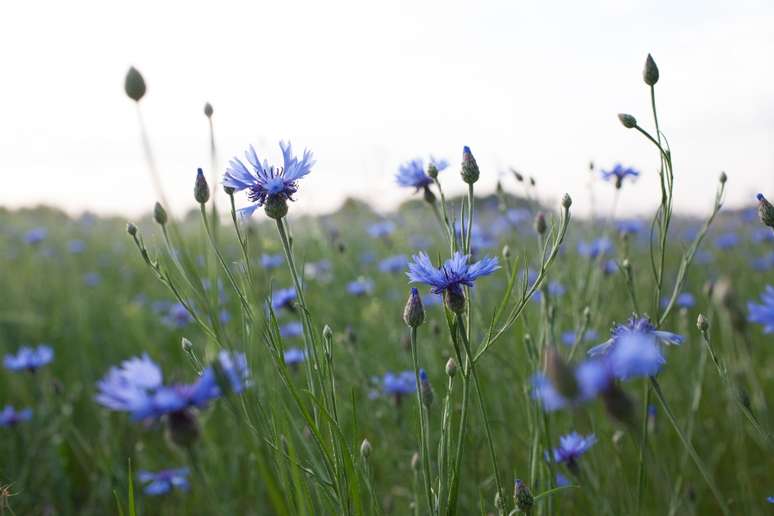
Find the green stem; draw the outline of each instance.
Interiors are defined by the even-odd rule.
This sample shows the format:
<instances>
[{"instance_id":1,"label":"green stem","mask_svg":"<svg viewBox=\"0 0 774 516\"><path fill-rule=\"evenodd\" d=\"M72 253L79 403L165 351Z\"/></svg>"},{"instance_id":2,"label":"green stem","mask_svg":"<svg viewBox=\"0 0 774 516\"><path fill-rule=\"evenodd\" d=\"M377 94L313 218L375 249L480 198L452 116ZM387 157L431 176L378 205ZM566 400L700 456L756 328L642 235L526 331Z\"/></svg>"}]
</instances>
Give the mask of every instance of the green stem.
<instances>
[{"instance_id":1,"label":"green stem","mask_svg":"<svg viewBox=\"0 0 774 516\"><path fill-rule=\"evenodd\" d=\"M411 351L415 375L416 385L416 395L418 407L420 435L421 459L423 469L425 492L430 516L434 513L434 505L432 495L431 483L429 442L425 425L425 407L422 399L421 388L421 384L419 372L419 366L417 354L417 331L416 327L412 327L410 331Z\"/></svg>"}]
</instances>

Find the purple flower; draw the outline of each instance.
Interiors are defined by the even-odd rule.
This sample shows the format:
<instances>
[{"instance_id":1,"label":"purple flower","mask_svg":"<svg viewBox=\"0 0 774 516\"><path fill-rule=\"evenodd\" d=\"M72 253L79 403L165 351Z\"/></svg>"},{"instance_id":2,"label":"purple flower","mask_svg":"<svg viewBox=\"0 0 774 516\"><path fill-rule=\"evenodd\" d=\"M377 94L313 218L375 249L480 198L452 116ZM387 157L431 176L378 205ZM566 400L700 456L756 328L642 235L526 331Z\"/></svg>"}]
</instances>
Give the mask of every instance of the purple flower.
<instances>
[{"instance_id":1,"label":"purple flower","mask_svg":"<svg viewBox=\"0 0 774 516\"><path fill-rule=\"evenodd\" d=\"M286 338L291 338L298 337L303 335L303 325L299 322L295 321L282 325L279 330L281 337Z\"/></svg>"},{"instance_id":2,"label":"purple flower","mask_svg":"<svg viewBox=\"0 0 774 516\"><path fill-rule=\"evenodd\" d=\"M262 267L267 270L271 270L277 268L283 264L284 260L284 256L281 254L262 254L260 258L260 262Z\"/></svg>"},{"instance_id":3,"label":"purple flower","mask_svg":"<svg viewBox=\"0 0 774 516\"><path fill-rule=\"evenodd\" d=\"M597 440L594 433L584 437L576 432L560 437L560 446L553 449L553 458L556 463L565 463L568 467L572 468L576 467L578 458L584 454L595 444Z\"/></svg>"},{"instance_id":4,"label":"purple flower","mask_svg":"<svg viewBox=\"0 0 774 516\"><path fill-rule=\"evenodd\" d=\"M372 224L368 228L368 233L371 237L376 238L386 238L395 231L396 227L395 223L391 221L383 221Z\"/></svg>"},{"instance_id":5,"label":"purple flower","mask_svg":"<svg viewBox=\"0 0 774 516\"><path fill-rule=\"evenodd\" d=\"M186 491L190 488L188 480L189 472L189 468L179 468L177 469L169 469L153 472L142 470L137 473L139 482L143 485L143 490L145 494L154 496L168 493L172 490Z\"/></svg>"},{"instance_id":6,"label":"purple flower","mask_svg":"<svg viewBox=\"0 0 774 516\"><path fill-rule=\"evenodd\" d=\"M763 330L765 334L774 333L774 287L767 285L764 291L761 295L761 303L748 302L749 321L763 326Z\"/></svg>"},{"instance_id":7,"label":"purple flower","mask_svg":"<svg viewBox=\"0 0 774 516\"><path fill-rule=\"evenodd\" d=\"M561 336L562 343L568 346L574 345L576 340L577 336L576 332L572 331L565 331ZM594 330L588 330L584 333L583 340L586 342L596 340L599 338L598 332Z\"/></svg>"},{"instance_id":8,"label":"purple flower","mask_svg":"<svg viewBox=\"0 0 774 516\"><path fill-rule=\"evenodd\" d=\"M291 287L291 288L280 289L275 291L272 295L271 300L271 305L274 310L278 311L284 308L288 309L292 311L294 309L294 305L297 295L295 289Z\"/></svg>"},{"instance_id":9,"label":"purple flower","mask_svg":"<svg viewBox=\"0 0 774 516\"><path fill-rule=\"evenodd\" d=\"M600 238L588 243L585 241L580 241L577 246L578 253L585 258L594 259L600 256L605 255L613 250L613 243L607 238Z\"/></svg>"},{"instance_id":10,"label":"purple flower","mask_svg":"<svg viewBox=\"0 0 774 516\"><path fill-rule=\"evenodd\" d=\"M85 250L86 246L85 242L82 240L70 240L68 243L68 251L72 254L80 254Z\"/></svg>"},{"instance_id":11,"label":"purple flower","mask_svg":"<svg viewBox=\"0 0 774 516\"><path fill-rule=\"evenodd\" d=\"M19 423L29 421L32 417L32 411L28 408L16 411L11 405L6 405L2 411L0 411L0 427L14 427Z\"/></svg>"},{"instance_id":12,"label":"purple flower","mask_svg":"<svg viewBox=\"0 0 774 516\"><path fill-rule=\"evenodd\" d=\"M404 255L396 255L384 259L379 262L379 271L387 273L397 273L405 270L408 264L408 258Z\"/></svg>"},{"instance_id":13,"label":"purple flower","mask_svg":"<svg viewBox=\"0 0 774 516\"><path fill-rule=\"evenodd\" d=\"M415 372L408 370L396 374L391 372L385 373L381 382L383 394L392 396L399 398L404 395L414 393L416 389Z\"/></svg>"},{"instance_id":14,"label":"purple flower","mask_svg":"<svg viewBox=\"0 0 774 516\"><path fill-rule=\"evenodd\" d=\"M479 261L469 265L469 257L458 251L439 268L433 266L427 254L422 252L412 257L413 261L409 263L407 275L412 283L417 282L424 283L432 287L432 292L438 294L449 291L455 294L462 294L462 286L473 287L476 279L490 274L499 269L497 258L486 257Z\"/></svg>"},{"instance_id":15,"label":"purple flower","mask_svg":"<svg viewBox=\"0 0 774 516\"><path fill-rule=\"evenodd\" d=\"M54 354L52 347L42 344L35 348L24 346L20 347L15 355L7 354L4 359L4 365L6 369L13 371L19 371L26 370L30 372L34 372L39 368L51 362L53 358Z\"/></svg>"},{"instance_id":16,"label":"purple flower","mask_svg":"<svg viewBox=\"0 0 774 516\"><path fill-rule=\"evenodd\" d=\"M640 174L640 172L633 168L629 167L624 167L622 164L618 163L614 165L613 169L607 171L603 170L601 172L602 178L606 181L615 181L616 188L621 188L623 182L627 177L631 177L634 181Z\"/></svg>"},{"instance_id":17,"label":"purple flower","mask_svg":"<svg viewBox=\"0 0 774 516\"><path fill-rule=\"evenodd\" d=\"M726 233L719 236L715 239L715 244L719 249L726 250L736 247L739 243L740 239L737 233Z\"/></svg>"},{"instance_id":18,"label":"purple flower","mask_svg":"<svg viewBox=\"0 0 774 516\"><path fill-rule=\"evenodd\" d=\"M373 281L369 279L361 277L347 284L347 292L355 296L364 296L368 295L373 291L374 285Z\"/></svg>"},{"instance_id":19,"label":"purple flower","mask_svg":"<svg viewBox=\"0 0 774 516\"><path fill-rule=\"evenodd\" d=\"M256 209L262 206L269 200L292 201L292 196L298 191L298 180L310 173L311 168L314 164L313 154L306 149L301 160L293 156L291 144L280 142L280 146L283 156L283 167L271 167L266 159L261 163L252 145L245 153L245 157L252 168L252 172L242 161L236 158L231 160L223 178L223 185L238 191L247 190L248 198L253 204L238 211L244 216L251 216Z\"/></svg>"},{"instance_id":20,"label":"purple flower","mask_svg":"<svg viewBox=\"0 0 774 516\"><path fill-rule=\"evenodd\" d=\"M39 243L46 239L48 232L47 228L43 227L36 227L26 232L23 238L26 243L30 245L34 245Z\"/></svg>"},{"instance_id":21,"label":"purple flower","mask_svg":"<svg viewBox=\"0 0 774 516\"><path fill-rule=\"evenodd\" d=\"M546 412L553 412L561 409L580 405L594 398L610 386L611 377L606 364L602 360L591 359L583 362L574 370L575 379L578 386L578 393L575 399L566 399L551 382L549 378L542 373L535 374L532 378L532 398L538 400Z\"/></svg>"},{"instance_id":22,"label":"purple flower","mask_svg":"<svg viewBox=\"0 0 774 516\"><path fill-rule=\"evenodd\" d=\"M173 303L165 307L163 303L156 306L162 310L166 309L166 313L162 313L162 323L171 328L182 328L190 324L194 321L193 316L188 311L183 304L176 302L178 303Z\"/></svg>"},{"instance_id":23,"label":"purple flower","mask_svg":"<svg viewBox=\"0 0 774 516\"><path fill-rule=\"evenodd\" d=\"M301 363L305 361L306 355L304 351L296 347L292 347L285 350L283 358L285 363L290 366L296 366Z\"/></svg>"},{"instance_id":24,"label":"purple flower","mask_svg":"<svg viewBox=\"0 0 774 516\"><path fill-rule=\"evenodd\" d=\"M395 177L398 185L403 187L414 188L418 191L429 186L434 180L426 174L422 159L415 159L402 164L399 168L398 172ZM448 162L445 160L436 160L431 157L430 161L430 165L435 167L436 171L441 171L448 167Z\"/></svg>"}]
</instances>

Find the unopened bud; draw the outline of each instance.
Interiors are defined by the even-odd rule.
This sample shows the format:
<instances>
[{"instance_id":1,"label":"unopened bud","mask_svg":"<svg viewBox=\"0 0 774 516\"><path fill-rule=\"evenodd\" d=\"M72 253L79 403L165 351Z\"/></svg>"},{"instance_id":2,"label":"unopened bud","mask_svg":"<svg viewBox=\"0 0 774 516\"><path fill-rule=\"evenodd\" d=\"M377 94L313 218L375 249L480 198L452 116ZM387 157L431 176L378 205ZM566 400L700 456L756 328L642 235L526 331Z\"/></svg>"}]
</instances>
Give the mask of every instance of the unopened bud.
<instances>
[{"instance_id":1,"label":"unopened bud","mask_svg":"<svg viewBox=\"0 0 774 516\"><path fill-rule=\"evenodd\" d=\"M509 260L511 256L511 251L509 246L508 245L504 245L502 249L502 255L505 260Z\"/></svg>"},{"instance_id":2,"label":"unopened bud","mask_svg":"<svg viewBox=\"0 0 774 516\"><path fill-rule=\"evenodd\" d=\"M430 162L427 169L427 174L430 178L435 179L437 178L439 171L435 163L431 162Z\"/></svg>"},{"instance_id":3,"label":"unopened bud","mask_svg":"<svg viewBox=\"0 0 774 516\"><path fill-rule=\"evenodd\" d=\"M774 228L774 206L764 197L762 193L758 193L756 197L758 201L758 209L759 217L762 223L767 226Z\"/></svg>"},{"instance_id":4,"label":"unopened bud","mask_svg":"<svg viewBox=\"0 0 774 516\"><path fill-rule=\"evenodd\" d=\"M547 224L545 218L545 214L542 212L538 212L535 218L534 225L536 232L540 235L544 235L547 230Z\"/></svg>"},{"instance_id":5,"label":"unopened bud","mask_svg":"<svg viewBox=\"0 0 774 516\"><path fill-rule=\"evenodd\" d=\"M192 342L188 339L184 337L183 336L181 343L182 348L184 352L188 353L192 351L193 346Z\"/></svg>"},{"instance_id":6,"label":"unopened bud","mask_svg":"<svg viewBox=\"0 0 774 516\"><path fill-rule=\"evenodd\" d=\"M204 108L204 113L207 118L211 118L213 114L214 111L212 105L208 102L206 102Z\"/></svg>"},{"instance_id":7,"label":"unopened bud","mask_svg":"<svg viewBox=\"0 0 774 516\"><path fill-rule=\"evenodd\" d=\"M514 169L511 169L511 171L518 182L523 182L524 180L524 176L518 171Z\"/></svg>"},{"instance_id":8,"label":"unopened bud","mask_svg":"<svg viewBox=\"0 0 774 516\"><path fill-rule=\"evenodd\" d=\"M333 331L330 326L326 324L323 329L323 330L322 334L325 340L331 340L333 336Z\"/></svg>"},{"instance_id":9,"label":"unopened bud","mask_svg":"<svg viewBox=\"0 0 774 516\"><path fill-rule=\"evenodd\" d=\"M135 67L130 67L125 77L125 85L124 83L125 92L129 98L137 102L146 94L146 84L140 72Z\"/></svg>"},{"instance_id":10,"label":"unopened bud","mask_svg":"<svg viewBox=\"0 0 774 516\"><path fill-rule=\"evenodd\" d=\"M411 328L416 328L423 323L425 315L420 295L417 288L412 288L405 306L403 314L403 319L407 326Z\"/></svg>"},{"instance_id":11,"label":"unopened bud","mask_svg":"<svg viewBox=\"0 0 774 516\"><path fill-rule=\"evenodd\" d=\"M720 184L724 184L726 183L728 178L726 173L723 170L720 174L719 179Z\"/></svg>"},{"instance_id":12,"label":"unopened bud","mask_svg":"<svg viewBox=\"0 0 774 516\"><path fill-rule=\"evenodd\" d=\"M131 223L127 223L127 233L132 236L136 235L138 231L137 227L134 224L130 222Z\"/></svg>"},{"instance_id":13,"label":"unopened bud","mask_svg":"<svg viewBox=\"0 0 774 516\"><path fill-rule=\"evenodd\" d=\"M168 218L165 210L162 205L157 201L154 206L154 211L153 213L154 219L159 225L164 226L167 222Z\"/></svg>"},{"instance_id":14,"label":"unopened bud","mask_svg":"<svg viewBox=\"0 0 774 516\"><path fill-rule=\"evenodd\" d=\"M360 453L362 458L366 459L369 457L372 451L372 446L368 439L363 439L360 449Z\"/></svg>"},{"instance_id":15,"label":"unopened bud","mask_svg":"<svg viewBox=\"0 0 774 516\"><path fill-rule=\"evenodd\" d=\"M464 182L472 185L479 179L480 173L479 168L473 155L469 147L465 146L463 150L462 168L461 175Z\"/></svg>"},{"instance_id":16,"label":"unopened bud","mask_svg":"<svg viewBox=\"0 0 774 516\"><path fill-rule=\"evenodd\" d=\"M530 513L534 504L534 498L525 482L519 479L515 479L514 496L514 501L515 505L521 512Z\"/></svg>"},{"instance_id":17,"label":"unopened bud","mask_svg":"<svg viewBox=\"0 0 774 516\"><path fill-rule=\"evenodd\" d=\"M444 300L449 310L456 314L460 314L464 313L466 301L464 293L461 288L449 288L444 291Z\"/></svg>"},{"instance_id":18,"label":"unopened bud","mask_svg":"<svg viewBox=\"0 0 774 516\"><path fill-rule=\"evenodd\" d=\"M436 197L434 193L432 192L428 186L424 186L424 200L428 203L432 205L436 202Z\"/></svg>"},{"instance_id":19,"label":"unopened bud","mask_svg":"<svg viewBox=\"0 0 774 516\"><path fill-rule=\"evenodd\" d=\"M658 82L659 78L659 71L657 66L651 55L652 54L648 54L645 64L643 72L643 79L646 84L650 86L654 85Z\"/></svg>"},{"instance_id":20,"label":"unopened bud","mask_svg":"<svg viewBox=\"0 0 774 516\"><path fill-rule=\"evenodd\" d=\"M449 358L447 362L445 367L445 371L448 376L453 378L456 374L458 367L454 359L453 358Z\"/></svg>"},{"instance_id":21,"label":"unopened bud","mask_svg":"<svg viewBox=\"0 0 774 516\"><path fill-rule=\"evenodd\" d=\"M562 198L561 203L562 207L566 209L569 209L572 204L572 199L569 194L565 193Z\"/></svg>"},{"instance_id":22,"label":"unopened bud","mask_svg":"<svg viewBox=\"0 0 774 516\"><path fill-rule=\"evenodd\" d=\"M631 115L627 114L619 114L618 116L619 120L624 127L629 128L633 128L637 126L636 118Z\"/></svg>"},{"instance_id":23,"label":"unopened bud","mask_svg":"<svg viewBox=\"0 0 774 516\"><path fill-rule=\"evenodd\" d=\"M197 169L197 174L195 182L194 193L195 200L200 204L205 204L209 200L210 196L210 190L205 177L201 168Z\"/></svg>"},{"instance_id":24,"label":"unopened bud","mask_svg":"<svg viewBox=\"0 0 774 516\"><path fill-rule=\"evenodd\" d=\"M422 402L428 409L431 407L434 400L434 393L428 377L424 369L420 369L419 373L420 383L420 395Z\"/></svg>"}]
</instances>

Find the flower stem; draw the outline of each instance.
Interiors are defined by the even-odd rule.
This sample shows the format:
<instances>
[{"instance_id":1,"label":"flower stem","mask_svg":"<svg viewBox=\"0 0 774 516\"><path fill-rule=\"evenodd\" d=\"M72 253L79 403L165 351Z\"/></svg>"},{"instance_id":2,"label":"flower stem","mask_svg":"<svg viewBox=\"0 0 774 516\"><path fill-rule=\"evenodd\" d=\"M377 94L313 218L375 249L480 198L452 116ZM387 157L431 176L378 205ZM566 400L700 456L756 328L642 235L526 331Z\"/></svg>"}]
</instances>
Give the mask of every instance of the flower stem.
<instances>
[{"instance_id":1,"label":"flower stem","mask_svg":"<svg viewBox=\"0 0 774 516\"><path fill-rule=\"evenodd\" d=\"M424 483L429 513L434 515L434 506L431 485L430 451L429 448L428 429L425 425L426 419L425 414L426 410L422 399L417 352L417 331L416 327L412 327L410 331L411 351L415 375L416 385L416 389L419 419L421 459L423 469Z\"/></svg>"}]
</instances>

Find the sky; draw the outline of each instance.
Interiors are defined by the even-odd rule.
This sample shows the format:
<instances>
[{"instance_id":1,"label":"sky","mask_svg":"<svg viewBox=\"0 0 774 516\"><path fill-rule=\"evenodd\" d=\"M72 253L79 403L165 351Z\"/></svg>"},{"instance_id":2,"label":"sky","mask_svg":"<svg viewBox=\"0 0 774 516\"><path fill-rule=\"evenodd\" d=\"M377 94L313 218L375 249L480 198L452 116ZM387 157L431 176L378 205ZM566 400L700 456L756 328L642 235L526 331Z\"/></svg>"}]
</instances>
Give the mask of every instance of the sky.
<instances>
[{"instance_id":1,"label":"sky","mask_svg":"<svg viewBox=\"0 0 774 516\"><path fill-rule=\"evenodd\" d=\"M621 126L615 114L627 111L652 130L649 92L640 75L646 55L652 53L662 74L656 90L661 126L673 149L676 211L698 214L709 212L720 171L728 173L727 207L751 204L758 190L774 197L774 6L771 1L475 1L275 1L271 2L47 1L4 2L0 8L0 100L0 206L13 207L52 204L74 214L87 210L130 217L149 210L157 198L149 178L140 141L137 107L123 94L124 75L131 65L143 73L149 90L140 105L170 204L177 213L195 206L192 190L196 167L203 167L208 177L224 172L228 160L253 144L261 157L280 162L279 140L290 140L296 149L311 148L318 163L304 180L292 210L322 213L336 208L348 195L364 199L387 211L412 195L395 184L394 175L400 163L416 157L440 156L453 164L440 178L448 192L463 191L458 169L464 144L470 146L482 170L477 191L490 193L499 178L508 192L522 192L506 170L512 166L535 178L539 196L549 204L570 192L576 214L590 211L588 162L607 169L620 162L643 171L639 182L622 190L618 213L651 214L658 203L658 153L642 136ZM215 174L210 165L207 121L201 108L211 101L219 158ZM610 210L614 188L594 177L595 211Z\"/></svg>"}]
</instances>

